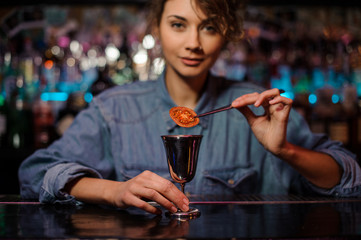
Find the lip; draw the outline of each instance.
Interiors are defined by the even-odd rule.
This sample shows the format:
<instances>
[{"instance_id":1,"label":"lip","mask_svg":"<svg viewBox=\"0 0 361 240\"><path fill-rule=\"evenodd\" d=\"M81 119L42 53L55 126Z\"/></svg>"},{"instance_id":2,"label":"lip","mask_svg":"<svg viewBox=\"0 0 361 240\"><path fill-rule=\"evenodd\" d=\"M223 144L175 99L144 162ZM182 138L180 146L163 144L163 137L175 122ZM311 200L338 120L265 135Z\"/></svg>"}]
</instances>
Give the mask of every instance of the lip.
<instances>
[{"instance_id":1,"label":"lip","mask_svg":"<svg viewBox=\"0 0 361 240\"><path fill-rule=\"evenodd\" d=\"M195 58L181 57L181 59L182 63L188 66L197 66L204 60L200 58Z\"/></svg>"}]
</instances>

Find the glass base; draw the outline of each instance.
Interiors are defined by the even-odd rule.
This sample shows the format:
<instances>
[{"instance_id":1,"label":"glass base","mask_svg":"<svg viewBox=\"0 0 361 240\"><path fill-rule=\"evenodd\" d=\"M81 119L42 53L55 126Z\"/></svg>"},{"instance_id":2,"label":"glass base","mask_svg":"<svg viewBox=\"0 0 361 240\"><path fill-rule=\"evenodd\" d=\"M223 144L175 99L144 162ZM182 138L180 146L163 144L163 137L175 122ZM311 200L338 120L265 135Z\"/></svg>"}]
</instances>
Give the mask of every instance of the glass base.
<instances>
[{"instance_id":1,"label":"glass base","mask_svg":"<svg viewBox=\"0 0 361 240\"><path fill-rule=\"evenodd\" d=\"M188 220L198 218L201 214L201 213L198 209L194 208L190 208L187 212L184 212L178 209L178 211L174 213L172 212L166 212L166 216L170 218L181 220Z\"/></svg>"}]
</instances>

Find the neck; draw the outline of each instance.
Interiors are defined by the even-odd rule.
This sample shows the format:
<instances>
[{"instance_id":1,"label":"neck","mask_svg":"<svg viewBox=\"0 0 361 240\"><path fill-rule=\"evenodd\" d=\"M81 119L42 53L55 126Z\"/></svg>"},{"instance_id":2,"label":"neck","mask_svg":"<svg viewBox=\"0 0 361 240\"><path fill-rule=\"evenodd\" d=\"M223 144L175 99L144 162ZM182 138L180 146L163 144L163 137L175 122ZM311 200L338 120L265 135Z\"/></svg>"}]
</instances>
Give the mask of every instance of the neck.
<instances>
[{"instance_id":1,"label":"neck","mask_svg":"<svg viewBox=\"0 0 361 240\"><path fill-rule=\"evenodd\" d=\"M182 78L178 76L173 75L166 72L165 77L166 86L171 97L177 106L181 106L186 107L193 109L195 108L202 93L207 77L207 75L201 77L199 76L196 78Z\"/></svg>"}]
</instances>

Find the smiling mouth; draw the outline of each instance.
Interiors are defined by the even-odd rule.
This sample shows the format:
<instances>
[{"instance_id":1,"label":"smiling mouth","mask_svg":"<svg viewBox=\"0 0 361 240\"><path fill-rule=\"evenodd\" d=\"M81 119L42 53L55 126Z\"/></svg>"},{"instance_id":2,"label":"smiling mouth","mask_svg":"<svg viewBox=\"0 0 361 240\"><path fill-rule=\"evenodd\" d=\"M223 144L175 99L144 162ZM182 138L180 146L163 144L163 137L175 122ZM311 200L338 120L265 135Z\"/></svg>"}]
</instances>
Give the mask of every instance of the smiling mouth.
<instances>
[{"instance_id":1,"label":"smiling mouth","mask_svg":"<svg viewBox=\"0 0 361 240\"><path fill-rule=\"evenodd\" d=\"M203 60L204 59L194 58L190 58L182 57L181 60L183 63L184 64L188 66L196 66L200 64Z\"/></svg>"}]
</instances>

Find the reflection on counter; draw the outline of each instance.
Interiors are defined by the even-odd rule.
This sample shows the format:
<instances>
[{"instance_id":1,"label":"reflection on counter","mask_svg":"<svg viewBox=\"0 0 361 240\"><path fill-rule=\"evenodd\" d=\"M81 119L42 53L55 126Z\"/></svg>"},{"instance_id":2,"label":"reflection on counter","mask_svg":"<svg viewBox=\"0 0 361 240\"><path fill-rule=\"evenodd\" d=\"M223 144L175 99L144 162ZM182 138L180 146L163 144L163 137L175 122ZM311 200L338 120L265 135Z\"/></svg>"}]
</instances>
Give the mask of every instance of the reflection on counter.
<instances>
[{"instance_id":1,"label":"reflection on counter","mask_svg":"<svg viewBox=\"0 0 361 240\"><path fill-rule=\"evenodd\" d=\"M225 202L214 204L210 202L199 203L194 205L201 210L202 214L199 218L186 221L179 221L162 216L155 216L136 209L122 210L91 205L76 206L56 205L44 205L37 203L0 203L0 223L2 227L0 238L114 238L139 239L148 238L171 239L176 238L217 239L246 238L258 239L283 238L287 239L292 238L321 238L343 239L360 237L359 227L361 223L361 203L357 200L342 201L340 198L328 201L295 203L289 202L269 203L245 203L241 201L230 203Z\"/></svg>"}]
</instances>

